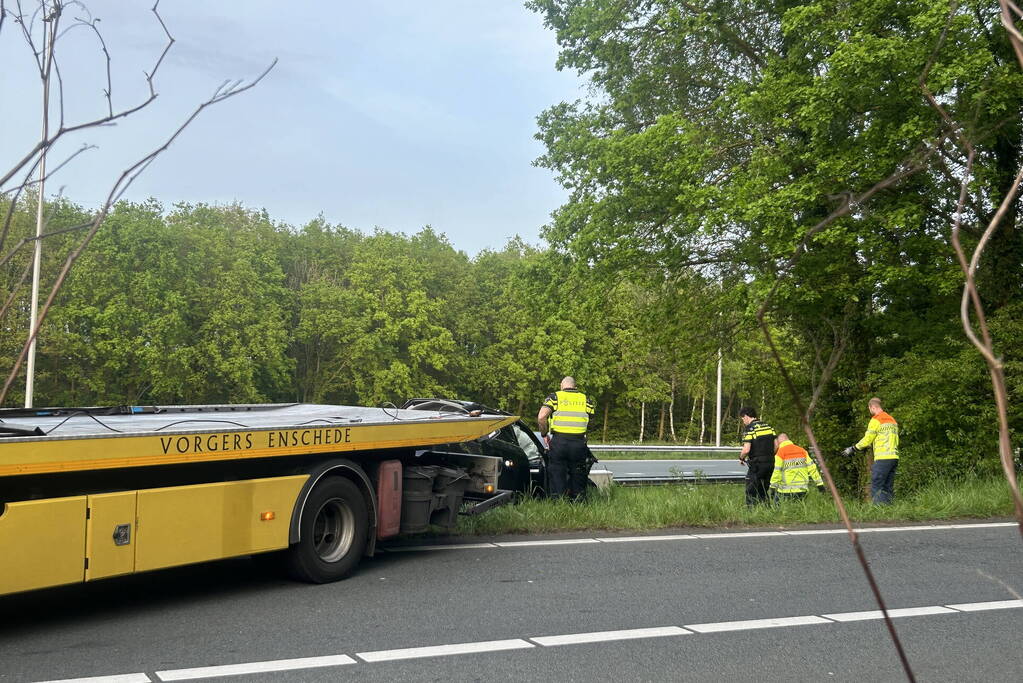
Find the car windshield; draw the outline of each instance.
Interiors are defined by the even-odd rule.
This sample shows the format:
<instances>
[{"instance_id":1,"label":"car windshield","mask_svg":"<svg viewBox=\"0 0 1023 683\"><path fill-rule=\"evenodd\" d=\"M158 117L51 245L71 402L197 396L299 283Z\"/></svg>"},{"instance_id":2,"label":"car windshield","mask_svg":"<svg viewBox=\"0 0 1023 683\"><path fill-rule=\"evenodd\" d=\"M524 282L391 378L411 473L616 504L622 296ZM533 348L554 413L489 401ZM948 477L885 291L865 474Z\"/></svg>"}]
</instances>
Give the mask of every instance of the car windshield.
<instances>
[{"instance_id":1,"label":"car windshield","mask_svg":"<svg viewBox=\"0 0 1023 683\"><path fill-rule=\"evenodd\" d=\"M518 444L526 454L531 463L540 461L542 457L538 447L527 431L517 424L510 425L514 431Z\"/></svg>"}]
</instances>

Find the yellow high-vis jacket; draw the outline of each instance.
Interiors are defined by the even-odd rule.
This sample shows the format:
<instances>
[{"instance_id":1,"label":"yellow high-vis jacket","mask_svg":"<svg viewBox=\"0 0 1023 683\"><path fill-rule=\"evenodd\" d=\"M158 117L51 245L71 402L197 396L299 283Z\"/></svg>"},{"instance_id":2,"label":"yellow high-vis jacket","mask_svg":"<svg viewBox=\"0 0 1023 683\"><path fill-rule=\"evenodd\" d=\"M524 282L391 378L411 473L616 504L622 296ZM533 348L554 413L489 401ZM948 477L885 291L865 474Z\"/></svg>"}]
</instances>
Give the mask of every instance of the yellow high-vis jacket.
<instances>
[{"instance_id":1,"label":"yellow high-vis jacket","mask_svg":"<svg viewBox=\"0 0 1023 683\"><path fill-rule=\"evenodd\" d=\"M892 416L883 411L878 413L870 419L867 429L863 437L854 447L858 450L863 450L869 447L873 447L874 460L893 459L898 459L899 433L898 424Z\"/></svg>"},{"instance_id":2,"label":"yellow high-vis jacket","mask_svg":"<svg viewBox=\"0 0 1023 683\"><path fill-rule=\"evenodd\" d=\"M816 465L806 450L787 439L779 445L774 461L774 469L769 487L781 494L805 493L808 489L811 482L818 486L823 485L823 481Z\"/></svg>"},{"instance_id":3,"label":"yellow high-vis jacket","mask_svg":"<svg viewBox=\"0 0 1023 683\"><path fill-rule=\"evenodd\" d=\"M594 414L595 410L594 403L582 392L575 389L560 390L546 398L543 404L551 409L552 413L550 428L552 432L573 435L581 435L586 433L590 415Z\"/></svg>"}]
</instances>

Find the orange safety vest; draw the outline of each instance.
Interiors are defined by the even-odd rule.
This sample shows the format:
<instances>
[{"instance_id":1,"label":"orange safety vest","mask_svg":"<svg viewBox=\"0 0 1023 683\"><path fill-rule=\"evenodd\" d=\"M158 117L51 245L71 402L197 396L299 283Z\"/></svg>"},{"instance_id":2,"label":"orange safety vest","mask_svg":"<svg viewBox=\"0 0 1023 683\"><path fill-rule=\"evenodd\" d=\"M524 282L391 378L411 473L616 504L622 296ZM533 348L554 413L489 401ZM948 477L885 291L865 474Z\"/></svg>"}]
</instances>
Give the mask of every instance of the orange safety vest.
<instances>
[{"instance_id":1,"label":"orange safety vest","mask_svg":"<svg viewBox=\"0 0 1023 683\"><path fill-rule=\"evenodd\" d=\"M782 494L805 493L808 489L811 481L820 486L823 482L816 465L806 450L787 439L779 445L774 461L774 469L770 484L771 488Z\"/></svg>"}]
</instances>

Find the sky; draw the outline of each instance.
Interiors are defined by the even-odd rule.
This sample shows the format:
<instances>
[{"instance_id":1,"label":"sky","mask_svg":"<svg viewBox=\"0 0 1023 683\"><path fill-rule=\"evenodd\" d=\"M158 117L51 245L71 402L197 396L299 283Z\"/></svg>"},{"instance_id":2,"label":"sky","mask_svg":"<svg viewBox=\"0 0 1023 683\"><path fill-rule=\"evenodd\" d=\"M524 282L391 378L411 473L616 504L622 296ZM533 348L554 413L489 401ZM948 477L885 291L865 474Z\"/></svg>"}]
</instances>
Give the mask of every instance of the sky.
<instances>
[{"instance_id":1,"label":"sky","mask_svg":"<svg viewBox=\"0 0 1023 683\"><path fill-rule=\"evenodd\" d=\"M398 0L382 3L247 0L243 3L163 0L158 8L176 42L156 75L157 101L116 126L77 135L51 154L51 165L86 143L98 146L75 158L48 183L47 195L57 192L86 207L98 205L121 170L158 145L226 79L252 79L276 58L279 63L256 88L206 110L130 189L125 198L140 201L152 196L168 207L178 202L239 203L297 227L321 215L327 222L370 232L375 228L412 234L428 224L472 256L483 249L500 249L513 235L538 244L540 229L567 196L550 171L531 165L544 149L534 138L537 115L550 105L583 97L582 80L573 72L557 72L555 35L519 0ZM90 0L86 3L111 53L114 110L139 102L148 93L145 80L166 39L149 9L153 0ZM10 22L0 36L0 171L5 171L38 139L41 93L31 54ZM97 41L87 28L75 28L57 42L65 86L65 117L70 123L104 113L105 63ZM80 9L71 8L72 17L86 17Z\"/></svg>"}]
</instances>

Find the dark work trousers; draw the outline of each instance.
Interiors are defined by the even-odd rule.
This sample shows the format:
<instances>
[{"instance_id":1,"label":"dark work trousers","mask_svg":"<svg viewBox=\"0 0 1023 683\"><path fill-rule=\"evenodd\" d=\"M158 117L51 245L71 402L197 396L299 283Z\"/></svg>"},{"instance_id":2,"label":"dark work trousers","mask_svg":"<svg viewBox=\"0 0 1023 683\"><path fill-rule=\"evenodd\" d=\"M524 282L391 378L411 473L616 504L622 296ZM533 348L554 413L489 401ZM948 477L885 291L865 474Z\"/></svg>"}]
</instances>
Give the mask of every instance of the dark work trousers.
<instances>
[{"instance_id":1,"label":"dark work trousers","mask_svg":"<svg viewBox=\"0 0 1023 683\"><path fill-rule=\"evenodd\" d=\"M551 498L564 497L576 500L585 495L589 466L590 451L584 438L577 438L553 433L550 449L548 453L548 473Z\"/></svg>"},{"instance_id":2,"label":"dark work trousers","mask_svg":"<svg viewBox=\"0 0 1023 683\"><path fill-rule=\"evenodd\" d=\"M770 501L770 482L774 467L773 459L748 460L748 471L746 477L746 501L747 507Z\"/></svg>"},{"instance_id":3,"label":"dark work trousers","mask_svg":"<svg viewBox=\"0 0 1023 683\"><path fill-rule=\"evenodd\" d=\"M874 460L871 471L871 494L873 503L885 505L891 503L893 499L893 488L896 469L899 461L894 459Z\"/></svg>"}]
</instances>

